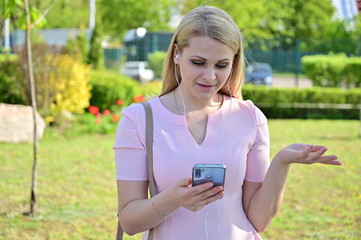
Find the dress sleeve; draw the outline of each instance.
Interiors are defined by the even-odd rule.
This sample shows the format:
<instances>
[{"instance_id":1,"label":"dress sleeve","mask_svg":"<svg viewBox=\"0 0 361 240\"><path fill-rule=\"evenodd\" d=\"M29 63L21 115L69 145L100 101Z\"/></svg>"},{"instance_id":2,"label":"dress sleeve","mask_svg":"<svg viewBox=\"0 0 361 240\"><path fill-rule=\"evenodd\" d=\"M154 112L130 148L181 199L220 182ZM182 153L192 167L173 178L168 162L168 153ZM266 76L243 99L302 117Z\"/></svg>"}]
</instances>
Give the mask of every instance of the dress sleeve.
<instances>
[{"instance_id":1,"label":"dress sleeve","mask_svg":"<svg viewBox=\"0 0 361 240\"><path fill-rule=\"evenodd\" d=\"M115 144L113 145L116 169L116 176L117 180L142 181L148 181L147 171L146 152L144 142L144 129L145 119L144 111L140 105L141 104L132 104L132 105L122 110L122 116L117 127Z\"/></svg>"},{"instance_id":2,"label":"dress sleeve","mask_svg":"<svg viewBox=\"0 0 361 240\"><path fill-rule=\"evenodd\" d=\"M256 125L256 137L251 149L248 154L247 159L247 168L246 173L245 180L252 182L263 182L268 169L270 164L270 146L269 131L266 116L262 113L260 109L252 104L253 112Z\"/></svg>"}]
</instances>

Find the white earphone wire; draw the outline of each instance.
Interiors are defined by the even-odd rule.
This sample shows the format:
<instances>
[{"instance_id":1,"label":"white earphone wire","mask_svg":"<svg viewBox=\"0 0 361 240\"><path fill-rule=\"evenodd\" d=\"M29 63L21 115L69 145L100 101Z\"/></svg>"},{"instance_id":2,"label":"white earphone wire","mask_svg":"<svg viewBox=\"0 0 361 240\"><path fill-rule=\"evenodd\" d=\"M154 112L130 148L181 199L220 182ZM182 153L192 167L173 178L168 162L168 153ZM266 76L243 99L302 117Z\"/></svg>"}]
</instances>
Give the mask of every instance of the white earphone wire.
<instances>
[{"instance_id":1,"label":"white earphone wire","mask_svg":"<svg viewBox=\"0 0 361 240\"><path fill-rule=\"evenodd\" d=\"M224 150L224 128L227 124L228 119L232 108L233 99L230 88L230 80L229 78L227 83L229 94L231 99L229 111L228 111L226 119L222 127L221 133L222 135L221 137L222 141L220 151L220 156L221 156ZM190 134L188 130L188 125L186 117L186 108L183 96L180 87L180 81L179 81L176 69L176 65L174 66L175 76L176 80L178 84L178 89L181 99L183 107L184 113L185 128L184 128L187 135L191 135ZM218 201L216 201L217 210L218 216L218 239L220 240L221 238L221 218L220 209L218 203ZM208 240L209 236L207 223L207 219L209 214L210 205L208 205L206 214L205 219L205 224L206 240ZM197 162L199 162L198 160L199 156L198 149L197 147L196 152L196 158ZM177 54L175 59L178 60L178 54Z\"/></svg>"}]
</instances>

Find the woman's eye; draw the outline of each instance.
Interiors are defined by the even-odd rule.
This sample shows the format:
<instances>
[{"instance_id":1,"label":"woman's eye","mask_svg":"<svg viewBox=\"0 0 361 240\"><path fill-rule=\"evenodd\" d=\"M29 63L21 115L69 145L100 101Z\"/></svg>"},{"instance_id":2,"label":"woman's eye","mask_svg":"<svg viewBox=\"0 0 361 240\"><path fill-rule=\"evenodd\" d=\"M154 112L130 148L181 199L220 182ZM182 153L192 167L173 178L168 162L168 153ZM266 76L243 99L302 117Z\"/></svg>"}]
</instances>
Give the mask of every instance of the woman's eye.
<instances>
[{"instance_id":1,"label":"woman's eye","mask_svg":"<svg viewBox=\"0 0 361 240\"><path fill-rule=\"evenodd\" d=\"M191 62L196 65L204 65L204 62L200 61L198 61L192 60Z\"/></svg>"},{"instance_id":2,"label":"woman's eye","mask_svg":"<svg viewBox=\"0 0 361 240\"><path fill-rule=\"evenodd\" d=\"M229 65L227 64L217 64L216 66L219 68L225 68Z\"/></svg>"}]
</instances>

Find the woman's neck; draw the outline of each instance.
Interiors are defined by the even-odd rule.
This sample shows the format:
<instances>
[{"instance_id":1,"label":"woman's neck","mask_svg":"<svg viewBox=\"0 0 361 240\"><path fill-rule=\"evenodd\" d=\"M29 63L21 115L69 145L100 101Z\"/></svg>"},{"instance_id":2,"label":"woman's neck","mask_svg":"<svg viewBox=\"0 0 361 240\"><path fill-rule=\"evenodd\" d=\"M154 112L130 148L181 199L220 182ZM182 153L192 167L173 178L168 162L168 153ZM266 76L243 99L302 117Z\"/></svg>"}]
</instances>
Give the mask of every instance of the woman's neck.
<instances>
[{"instance_id":1,"label":"woman's neck","mask_svg":"<svg viewBox=\"0 0 361 240\"><path fill-rule=\"evenodd\" d=\"M184 114L184 107L187 113L192 112L200 112L209 113L217 111L221 106L223 101L223 96L220 94L215 94L212 98L208 99L199 99L190 94L185 91L181 89L183 88L177 87L173 92L174 101L177 108L180 113Z\"/></svg>"}]
</instances>

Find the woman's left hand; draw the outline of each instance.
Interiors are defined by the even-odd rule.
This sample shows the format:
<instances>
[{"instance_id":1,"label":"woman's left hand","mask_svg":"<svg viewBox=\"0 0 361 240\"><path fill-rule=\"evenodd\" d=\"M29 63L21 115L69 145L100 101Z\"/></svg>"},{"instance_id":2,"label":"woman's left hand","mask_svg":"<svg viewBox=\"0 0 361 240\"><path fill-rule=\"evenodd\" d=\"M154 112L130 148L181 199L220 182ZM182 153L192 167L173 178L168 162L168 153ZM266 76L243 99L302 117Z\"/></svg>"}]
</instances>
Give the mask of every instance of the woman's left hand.
<instances>
[{"instance_id":1,"label":"woman's left hand","mask_svg":"<svg viewBox=\"0 0 361 240\"><path fill-rule=\"evenodd\" d=\"M277 159L283 163L288 164L294 163L309 164L318 163L332 165L341 165L342 163L336 159L339 158L335 155L324 155L328 149L324 146L304 144L297 143L288 146L280 150L276 155L274 159Z\"/></svg>"}]
</instances>

